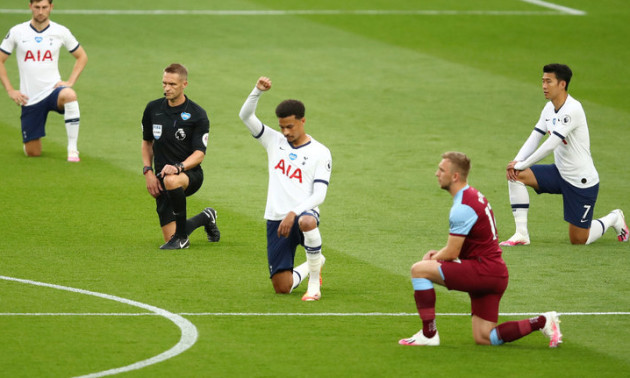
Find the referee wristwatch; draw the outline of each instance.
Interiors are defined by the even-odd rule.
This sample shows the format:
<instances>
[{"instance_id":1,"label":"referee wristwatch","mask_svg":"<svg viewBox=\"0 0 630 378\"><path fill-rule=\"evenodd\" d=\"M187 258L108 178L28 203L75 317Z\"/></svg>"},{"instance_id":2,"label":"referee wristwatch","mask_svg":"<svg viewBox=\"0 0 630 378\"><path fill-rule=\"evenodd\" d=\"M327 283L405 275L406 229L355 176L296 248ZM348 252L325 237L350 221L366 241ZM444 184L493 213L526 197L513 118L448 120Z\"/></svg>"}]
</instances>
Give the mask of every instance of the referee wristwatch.
<instances>
[{"instance_id":1,"label":"referee wristwatch","mask_svg":"<svg viewBox=\"0 0 630 378\"><path fill-rule=\"evenodd\" d=\"M150 166L144 166L143 169L143 175L147 175L145 174L149 171L153 171L153 168Z\"/></svg>"},{"instance_id":2,"label":"referee wristwatch","mask_svg":"<svg viewBox=\"0 0 630 378\"><path fill-rule=\"evenodd\" d=\"M184 172L184 167L183 163L179 162L181 163L176 163L174 166L178 169L178 173L176 174L181 174L179 173Z\"/></svg>"}]
</instances>

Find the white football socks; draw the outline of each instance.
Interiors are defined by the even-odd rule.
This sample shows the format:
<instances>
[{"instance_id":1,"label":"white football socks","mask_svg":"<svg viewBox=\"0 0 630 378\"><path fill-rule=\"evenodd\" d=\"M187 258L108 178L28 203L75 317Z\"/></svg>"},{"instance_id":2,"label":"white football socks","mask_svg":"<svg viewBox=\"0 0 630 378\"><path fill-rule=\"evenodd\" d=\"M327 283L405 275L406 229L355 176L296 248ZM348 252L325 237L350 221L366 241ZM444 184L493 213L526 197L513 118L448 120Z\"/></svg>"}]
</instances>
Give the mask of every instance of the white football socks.
<instances>
[{"instance_id":1,"label":"white football socks","mask_svg":"<svg viewBox=\"0 0 630 378\"><path fill-rule=\"evenodd\" d=\"M300 285L301 282L308 276L309 272L309 267L307 262L304 262L304 263L293 269L293 284L291 290L291 292Z\"/></svg>"},{"instance_id":2,"label":"white football socks","mask_svg":"<svg viewBox=\"0 0 630 378\"><path fill-rule=\"evenodd\" d=\"M527 224L528 220L529 200L529 196L526 185L518 181L512 181L508 181L509 197L512 208L517 233L523 236L528 236L528 229Z\"/></svg>"},{"instance_id":3,"label":"white football socks","mask_svg":"<svg viewBox=\"0 0 630 378\"><path fill-rule=\"evenodd\" d=\"M612 212L607 215L598 219L596 219L591 222L588 239L585 244L589 244L597 240L603 236L608 228L612 227L616 223L618 222L618 213Z\"/></svg>"},{"instance_id":4,"label":"white football socks","mask_svg":"<svg viewBox=\"0 0 630 378\"><path fill-rule=\"evenodd\" d=\"M68 151L78 151L77 145L79 130L80 113L79 108L78 101L72 101L64 104L64 117L68 140Z\"/></svg>"},{"instance_id":5,"label":"white football socks","mask_svg":"<svg viewBox=\"0 0 630 378\"><path fill-rule=\"evenodd\" d=\"M322 262L321 245L322 247L321 235L318 228L316 228L310 231L303 232L304 236L304 245L306 252L306 257L309 270L309 277L307 293L313 295L320 292L320 273Z\"/></svg>"}]
</instances>

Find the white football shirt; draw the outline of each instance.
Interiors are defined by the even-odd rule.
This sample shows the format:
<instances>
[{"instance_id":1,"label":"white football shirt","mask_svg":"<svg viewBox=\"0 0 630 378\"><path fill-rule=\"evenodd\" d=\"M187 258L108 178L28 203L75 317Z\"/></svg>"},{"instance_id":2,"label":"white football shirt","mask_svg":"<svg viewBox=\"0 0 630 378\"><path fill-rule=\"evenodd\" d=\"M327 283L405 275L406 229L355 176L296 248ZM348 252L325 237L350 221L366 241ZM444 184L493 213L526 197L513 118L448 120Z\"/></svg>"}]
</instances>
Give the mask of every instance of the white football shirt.
<instances>
[{"instance_id":1,"label":"white football shirt","mask_svg":"<svg viewBox=\"0 0 630 378\"><path fill-rule=\"evenodd\" d=\"M332 160L329 149L311 137L310 142L297 148L293 147L286 139L283 134L263 124L262 133L256 137L267 150L269 179L265 219L272 220L282 220L290 211L294 211L298 214L311 208L303 208L313 193L316 183L328 185L331 176Z\"/></svg>"},{"instance_id":2,"label":"white football shirt","mask_svg":"<svg viewBox=\"0 0 630 378\"><path fill-rule=\"evenodd\" d=\"M298 215L307 210L314 209L319 212L318 205L324 202L330 178L332 166L331 152L325 146L309 136L310 142L296 148L287 141L283 134L265 125L256 117L255 112L259 98L263 92L255 87L250 94L240 110L239 115L251 133L267 150L269 179L265 219L280 222L291 210Z\"/></svg>"},{"instance_id":3,"label":"white football shirt","mask_svg":"<svg viewBox=\"0 0 630 378\"><path fill-rule=\"evenodd\" d=\"M554 150L554 162L564 180L576 187L581 188L591 187L599 183L598 173L594 165L590 151L590 138L585 113L580 102L569 95L561 108L556 112L553 104L550 100L542 110L540 118L534 129L541 134L554 135L562 140ZM531 161L530 156L536 160L540 160L545 156L539 157L535 151L522 163L517 164L516 168L520 169L523 165L529 167L537 161Z\"/></svg>"},{"instance_id":4,"label":"white football shirt","mask_svg":"<svg viewBox=\"0 0 630 378\"><path fill-rule=\"evenodd\" d=\"M60 49L62 45L72 54L79 46L79 42L66 27L51 21L48 27L40 32L31 27L30 20L12 27L0 46L0 50L10 55L15 49L20 79L20 91L29 97L27 105L31 105L37 103L45 98L53 91L54 87L61 79L58 67Z\"/></svg>"}]
</instances>

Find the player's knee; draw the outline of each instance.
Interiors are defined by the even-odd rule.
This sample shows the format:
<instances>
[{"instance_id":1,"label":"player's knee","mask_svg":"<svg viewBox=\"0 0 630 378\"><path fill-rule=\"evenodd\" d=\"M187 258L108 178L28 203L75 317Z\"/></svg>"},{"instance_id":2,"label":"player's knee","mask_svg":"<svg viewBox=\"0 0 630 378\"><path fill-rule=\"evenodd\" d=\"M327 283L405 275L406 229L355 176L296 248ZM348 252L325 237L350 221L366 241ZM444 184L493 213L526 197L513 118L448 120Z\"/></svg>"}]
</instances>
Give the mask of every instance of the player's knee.
<instances>
[{"instance_id":1,"label":"player's knee","mask_svg":"<svg viewBox=\"0 0 630 378\"><path fill-rule=\"evenodd\" d=\"M411 268L411 276L414 278L426 278L426 276L423 262L421 260L420 262L416 262Z\"/></svg>"},{"instance_id":2,"label":"player's knee","mask_svg":"<svg viewBox=\"0 0 630 378\"><path fill-rule=\"evenodd\" d=\"M273 282L274 289L277 294L287 294L291 293L292 286L291 283L283 282L277 282Z\"/></svg>"},{"instance_id":3,"label":"player's knee","mask_svg":"<svg viewBox=\"0 0 630 378\"><path fill-rule=\"evenodd\" d=\"M475 343L478 345L491 345L491 342L489 338L485 338L477 336L476 338L475 336Z\"/></svg>"},{"instance_id":4,"label":"player's knee","mask_svg":"<svg viewBox=\"0 0 630 378\"><path fill-rule=\"evenodd\" d=\"M69 102L76 101L77 101L77 95L75 91L71 88L67 87L63 89L62 89L59 94L59 102L62 106Z\"/></svg>"},{"instance_id":5,"label":"player's knee","mask_svg":"<svg viewBox=\"0 0 630 378\"><path fill-rule=\"evenodd\" d=\"M491 345L492 343L490 337L490 332L486 332L485 330L473 330L473 336L474 340L477 345Z\"/></svg>"},{"instance_id":6,"label":"player's knee","mask_svg":"<svg viewBox=\"0 0 630 378\"><path fill-rule=\"evenodd\" d=\"M36 142L28 142L23 145L23 149L26 156L29 157L40 157L42 152L41 148L41 144L39 144L35 141Z\"/></svg>"},{"instance_id":7,"label":"player's knee","mask_svg":"<svg viewBox=\"0 0 630 378\"><path fill-rule=\"evenodd\" d=\"M583 229L579 229L579 231L570 231L569 234L570 239L570 243L574 245L583 245L587 243L589 235L589 230Z\"/></svg>"},{"instance_id":8,"label":"player's knee","mask_svg":"<svg viewBox=\"0 0 630 378\"><path fill-rule=\"evenodd\" d=\"M588 238L585 239L580 237L575 237L571 236L570 239L570 243L574 245L583 245L587 243Z\"/></svg>"},{"instance_id":9,"label":"player's knee","mask_svg":"<svg viewBox=\"0 0 630 378\"><path fill-rule=\"evenodd\" d=\"M276 294L287 294L291 293L291 291L290 287L274 287Z\"/></svg>"},{"instance_id":10,"label":"player's knee","mask_svg":"<svg viewBox=\"0 0 630 378\"><path fill-rule=\"evenodd\" d=\"M292 289L293 281L293 276L292 271L286 270L287 271L276 272L271 278L272 284L276 293L279 294L286 294L291 293Z\"/></svg>"},{"instance_id":11,"label":"player's knee","mask_svg":"<svg viewBox=\"0 0 630 378\"><path fill-rule=\"evenodd\" d=\"M302 216L301 218L300 216L298 223L301 231L310 231L316 228L317 227L317 223L316 219L312 216Z\"/></svg>"}]
</instances>

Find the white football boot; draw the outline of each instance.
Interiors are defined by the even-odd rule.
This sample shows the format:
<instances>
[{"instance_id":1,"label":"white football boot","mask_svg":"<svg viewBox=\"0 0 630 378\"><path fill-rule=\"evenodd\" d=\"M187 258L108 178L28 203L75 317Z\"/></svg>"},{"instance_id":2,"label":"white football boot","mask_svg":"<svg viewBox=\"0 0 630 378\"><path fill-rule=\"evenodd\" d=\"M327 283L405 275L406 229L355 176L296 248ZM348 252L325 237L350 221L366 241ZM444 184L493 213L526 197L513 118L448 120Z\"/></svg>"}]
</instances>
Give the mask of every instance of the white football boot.
<instances>
[{"instance_id":1,"label":"white football boot","mask_svg":"<svg viewBox=\"0 0 630 378\"><path fill-rule=\"evenodd\" d=\"M541 314L546 318L545 326L541 330L542 333L550 339L549 347L554 348L558 346L558 344L562 343L562 334L560 330L560 322L558 314L554 311Z\"/></svg>"},{"instance_id":2,"label":"white football boot","mask_svg":"<svg viewBox=\"0 0 630 378\"><path fill-rule=\"evenodd\" d=\"M530 240L529 235L522 235L519 233L515 233L512 237L505 241L504 241L499 244L501 246L509 246L509 247L521 245L528 245L530 244Z\"/></svg>"},{"instance_id":3,"label":"white football boot","mask_svg":"<svg viewBox=\"0 0 630 378\"><path fill-rule=\"evenodd\" d=\"M415 334L410 338L398 340L400 345L418 346L440 346L440 340L439 335L436 330L436 334L431 338L425 337L422 330L421 330Z\"/></svg>"}]
</instances>

